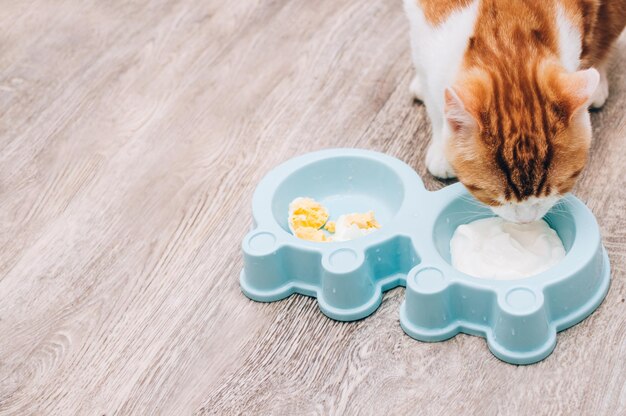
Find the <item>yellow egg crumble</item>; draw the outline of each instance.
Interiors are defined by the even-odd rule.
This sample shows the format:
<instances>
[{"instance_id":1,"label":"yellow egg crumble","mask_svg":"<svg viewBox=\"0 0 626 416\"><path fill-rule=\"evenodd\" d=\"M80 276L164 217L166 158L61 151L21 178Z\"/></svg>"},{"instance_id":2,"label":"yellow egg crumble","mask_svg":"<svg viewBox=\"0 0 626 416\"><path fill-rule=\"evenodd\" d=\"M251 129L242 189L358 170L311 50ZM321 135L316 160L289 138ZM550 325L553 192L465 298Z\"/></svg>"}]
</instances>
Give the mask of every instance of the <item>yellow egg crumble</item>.
<instances>
[{"instance_id":1,"label":"yellow egg crumble","mask_svg":"<svg viewBox=\"0 0 626 416\"><path fill-rule=\"evenodd\" d=\"M311 198L301 197L293 200L289 207L289 227L294 233L298 230L305 228L311 228L318 231L327 221L329 216L327 209L319 203Z\"/></svg>"},{"instance_id":2,"label":"yellow egg crumble","mask_svg":"<svg viewBox=\"0 0 626 416\"><path fill-rule=\"evenodd\" d=\"M299 238L310 241L321 242L326 242L330 241L329 237L320 229L316 229L312 227L303 227L295 230L294 235Z\"/></svg>"},{"instance_id":3,"label":"yellow egg crumble","mask_svg":"<svg viewBox=\"0 0 626 416\"><path fill-rule=\"evenodd\" d=\"M311 198L305 197L301 197L293 199L289 206L288 224L291 231L298 238L310 241L319 242L344 241L360 237L382 227L376 220L373 211L365 213L353 213L340 216L338 221L328 221L329 215L328 210L318 202ZM324 230L332 234L337 234L330 237Z\"/></svg>"}]
</instances>

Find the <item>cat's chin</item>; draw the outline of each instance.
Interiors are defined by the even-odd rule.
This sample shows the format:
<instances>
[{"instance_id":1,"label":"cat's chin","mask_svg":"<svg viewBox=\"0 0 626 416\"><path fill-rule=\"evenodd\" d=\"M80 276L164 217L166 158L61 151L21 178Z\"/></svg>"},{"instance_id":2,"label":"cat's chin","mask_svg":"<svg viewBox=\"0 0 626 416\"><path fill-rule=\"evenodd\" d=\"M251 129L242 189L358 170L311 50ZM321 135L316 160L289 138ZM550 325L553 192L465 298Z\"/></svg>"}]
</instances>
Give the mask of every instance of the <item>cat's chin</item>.
<instances>
[{"instance_id":1,"label":"cat's chin","mask_svg":"<svg viewBox=\"0 0 626 416\"><path fill-rule=\"evenodd\" d=\"M560 196L553 195L548 197L539 198L533 197L521 202L508 202L501 205L491 207L492 211L497 215L507 221L523 224L541 220L555 204L560 200Z\"/></svg>"}]
</instances>

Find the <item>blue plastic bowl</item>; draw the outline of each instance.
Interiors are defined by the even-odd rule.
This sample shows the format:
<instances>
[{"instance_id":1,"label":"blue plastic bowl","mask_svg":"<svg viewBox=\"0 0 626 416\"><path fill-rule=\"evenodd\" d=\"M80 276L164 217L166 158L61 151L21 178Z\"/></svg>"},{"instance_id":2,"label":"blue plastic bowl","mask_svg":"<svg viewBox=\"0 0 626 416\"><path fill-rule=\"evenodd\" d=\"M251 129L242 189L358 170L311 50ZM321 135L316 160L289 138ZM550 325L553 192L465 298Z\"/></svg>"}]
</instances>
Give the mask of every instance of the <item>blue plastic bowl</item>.
<instances>
[{"instance_id":1,"label":"blue plastic bowl","mask_svg":"<svg viewBox=\"0 0 626 416\"><path fill-rule=\"evenodd\" d=\"M461 332L485 337L491 351L499 358L510 363L529 364L545 358L555 348L556 332L578 323L597 308L607 293L610 275L608 258L602 246L598 225L589 209L577 198L570 195L544 218L559 235L567 251L565 259L554 267L538 275L523 279L502 281L476 278L458 271L450 265L449 242L457 225L494 215L486 207L481 209L460 182L436 192L428 192L417 174L403 162L380 153L354 149L333 149L303 155L278 166L261 181L253 197L254 228L243 240L244 268L240 277L241 290L251 299L265 302L278 300L295 293L316 297L322 313L336 320L349 321L363 318L374 312L381 303L383 292L400 285L408 287L400 313L400 325L409 336L422 341L438 341L447 339ZM288 205L295 197L310 196L329 208L332 220L343 213L373 210L383 228L361 238L345 242L318 243L301 240L290 234L287 222Z\"/></svg>"}]
</instances>

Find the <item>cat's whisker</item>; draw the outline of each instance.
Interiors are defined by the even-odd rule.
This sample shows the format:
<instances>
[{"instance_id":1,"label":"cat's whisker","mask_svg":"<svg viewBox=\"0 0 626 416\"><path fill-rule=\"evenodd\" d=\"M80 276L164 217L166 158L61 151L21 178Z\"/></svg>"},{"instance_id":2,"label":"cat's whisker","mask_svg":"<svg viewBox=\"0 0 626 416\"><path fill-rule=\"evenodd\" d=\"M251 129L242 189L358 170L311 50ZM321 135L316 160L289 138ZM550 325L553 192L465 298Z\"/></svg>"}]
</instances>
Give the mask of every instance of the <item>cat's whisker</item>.
<instances>
[{"instance_id":1,"label":"cat's whisker","mask_svg":"<svg viewBox=\"0 0 626 416\"><path fill-rule=\"evenodd\" d=\"M484 209L488 209L488 206L487 206L474 198L466 195L467 196L462 196L461 199L473 206Z\"/></svg>"}]
</instances>

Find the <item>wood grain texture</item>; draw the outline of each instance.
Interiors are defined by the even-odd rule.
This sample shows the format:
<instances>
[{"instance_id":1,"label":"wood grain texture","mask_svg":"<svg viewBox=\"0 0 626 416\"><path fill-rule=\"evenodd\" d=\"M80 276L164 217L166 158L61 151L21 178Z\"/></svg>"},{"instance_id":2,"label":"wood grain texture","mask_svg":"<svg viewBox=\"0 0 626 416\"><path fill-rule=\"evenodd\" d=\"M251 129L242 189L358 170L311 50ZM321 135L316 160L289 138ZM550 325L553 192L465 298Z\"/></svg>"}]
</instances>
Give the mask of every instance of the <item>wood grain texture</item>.
<instances>
[{"instance_id":1,"label":"wood grain texture","mask_svg":"<svg viewBox=\"0 0 626 416\"><path fill-rule=\"evenodd\" d=\"M168 1L104 2L69 0L53 2L37 1L1 2L0 16L0 414L379 414L626 414L626 179L623 174L626 157L626 38L622 37L610 70L612 94L604 110L593 115L595 138L590 164L575 191L597 215L613 267L611 290L602 306L587 321L558 335L557 351L540 364L517 368L494 359L482 338L461 335L447 342L431 344L414 341L402 333L397 316L404 289L388 291L380 309L371 317L355 323L338 323L323 317L312 299L296 295L278 303L263 304L250 301L239 292L240 241L250 226L250 199L256 183L274 165L306 151L338 146L361 147L386 152L414 166L431 190L444 185L426 174L423 158L430 131L423 106L412 102L407 89L411 76L407 26L400 1Z\"/></svg>"}]
</instances>

